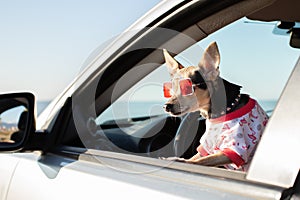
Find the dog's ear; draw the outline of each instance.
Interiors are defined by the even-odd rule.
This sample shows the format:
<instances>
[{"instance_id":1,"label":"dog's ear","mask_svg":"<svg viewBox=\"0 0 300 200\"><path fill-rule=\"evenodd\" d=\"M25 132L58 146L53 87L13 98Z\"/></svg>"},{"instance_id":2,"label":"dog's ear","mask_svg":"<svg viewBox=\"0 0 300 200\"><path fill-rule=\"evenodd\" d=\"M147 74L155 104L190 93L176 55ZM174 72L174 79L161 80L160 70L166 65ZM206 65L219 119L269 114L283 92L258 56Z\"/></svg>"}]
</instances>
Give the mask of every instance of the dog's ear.
<instances>
[{"instance_id":1,"label":"dog's ear","mask_svg":"<svg viewBox=\"0 0 300 200\"><path fill-rule=\"evenodd\" d=\"M198 66L200 69L202 75L204 76L206 80L213 81L218 77L220 73L219 70L220 56L217 44L218 43L214 42L207 47L198 65Z\"/></svg>"},{"instance_id":2,"label":"dog's ear","mask_svg":"<svg viewBox=\"0 0 300 200\"><path fill-rule=\"evenodd\" d=\"M166 64L168 68L168 70L172 78L173 77L175 73L176 74L178 70L183 68L183 66L178 62L170 55L166 49L163 49L163 52Z\"/></svg>"}]
</instances>

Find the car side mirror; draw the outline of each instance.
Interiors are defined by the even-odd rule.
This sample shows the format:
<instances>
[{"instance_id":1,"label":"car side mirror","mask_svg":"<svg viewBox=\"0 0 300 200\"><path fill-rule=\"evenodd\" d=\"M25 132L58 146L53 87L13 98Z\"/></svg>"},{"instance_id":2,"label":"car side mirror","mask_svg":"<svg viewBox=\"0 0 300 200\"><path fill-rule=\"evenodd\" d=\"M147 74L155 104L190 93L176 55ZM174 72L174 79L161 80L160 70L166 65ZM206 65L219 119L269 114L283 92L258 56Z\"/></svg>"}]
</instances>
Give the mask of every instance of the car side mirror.
<instances>
[{"instance_id":1,"label":"car side mirror","mask_svg":"<svg viewBox=\"0 0 300 200\"><path fill-rule=\"evenodd\" d=\"M29 93L12 93L8 94L0 94L0 152L7 151L15 151L22 150L26 143L31 133L34 133L35 129L35 98L33 94Z\"/></svg>"}]
</instances>

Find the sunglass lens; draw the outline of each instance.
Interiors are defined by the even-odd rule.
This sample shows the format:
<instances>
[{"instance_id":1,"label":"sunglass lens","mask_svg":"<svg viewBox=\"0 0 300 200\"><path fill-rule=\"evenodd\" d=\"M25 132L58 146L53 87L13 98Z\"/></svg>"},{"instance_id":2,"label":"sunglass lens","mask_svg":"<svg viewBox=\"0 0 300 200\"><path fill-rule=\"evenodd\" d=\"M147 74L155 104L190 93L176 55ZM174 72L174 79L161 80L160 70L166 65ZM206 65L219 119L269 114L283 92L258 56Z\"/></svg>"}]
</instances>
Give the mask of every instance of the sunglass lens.
<instances>
[{"instance_id":1,"label":"sunglass lens","mask_svg":"<svg viewBox=\"0 0 300 200\"><path fill-rule=\"evenodd\" d=\"M172 88L172 82L165 82L163 85L163 87L164 97L169 98L173 95L171 94Z\"/></svg>"},{"instance_id":2,"label":"sunglass lens","mask_svg":"<svg viewBox=\"0 0 300 200\"><path fill-rule=\"evenodd\" d=\"M182 96L185 96L193 94L193 85L191 80L189 79L182 79L184 80L180 80L179 83Z\"/></svg>"}]
</instances>

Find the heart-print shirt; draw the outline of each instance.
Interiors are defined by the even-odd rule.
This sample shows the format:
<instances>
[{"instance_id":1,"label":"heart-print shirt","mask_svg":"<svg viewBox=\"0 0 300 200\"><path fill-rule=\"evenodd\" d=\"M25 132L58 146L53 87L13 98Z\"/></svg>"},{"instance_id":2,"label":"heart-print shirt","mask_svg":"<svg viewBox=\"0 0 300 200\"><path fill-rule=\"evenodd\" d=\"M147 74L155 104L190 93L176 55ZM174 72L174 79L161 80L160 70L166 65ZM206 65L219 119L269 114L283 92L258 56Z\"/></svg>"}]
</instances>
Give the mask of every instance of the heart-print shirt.
<instances>
[{"instance_id":1,"label":"heart-print shirt","mask_svg":"<svg viewBox=\"0 0 300 200\"><path fill-rule=\"evenodd\" d=\"M200 140L200 145L197 149L201 156L205 156L216 153L220 151L228 157L233 163L224 166L228 169L247 171L251 160L254 154L255 150L263 132L268 120L268 116L255 100L250 98L247 104L241 108L226 115L218 118L206 120L206 131L203 135Z\"/></svg>"}]
</instances>

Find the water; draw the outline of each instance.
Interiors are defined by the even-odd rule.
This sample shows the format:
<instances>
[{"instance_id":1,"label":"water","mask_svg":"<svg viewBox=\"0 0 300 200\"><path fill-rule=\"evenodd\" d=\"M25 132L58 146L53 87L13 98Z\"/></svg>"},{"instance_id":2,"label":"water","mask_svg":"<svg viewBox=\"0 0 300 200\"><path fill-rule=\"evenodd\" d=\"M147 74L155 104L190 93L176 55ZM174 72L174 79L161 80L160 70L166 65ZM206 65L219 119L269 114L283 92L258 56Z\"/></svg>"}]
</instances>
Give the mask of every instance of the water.
<instances>
[{"instance_id":1,"label":"water","mask_svg":"<svg viewBox=\"0 0 300 200\"><path fill-rule=\"evenodd\" d=\"M128 119L138 117L148 117L156 115L164 114L163 106L164 102L117 102L112 106L100 115L96 120L97 124L101 124L108 121L112 120L123 119ZM4 127L6 128L17 127L18 117L22 111L10 112L10 116L2 116L7 120L5 123L4 119L0 120L0 129ZM277 101L273 100L267 101L259 101L259 103L262 107L267 113L267 114L271 115L276 105ZM37 111L38 115L46 108L50 101L38 101L37 104ZM1 130L0 132L0 140L6 139L7 134L1 135Z\"/></svg>"},{"instance_id":2,"label":"water","mask_svg":"<svg viewBox=\"0 0 300 200\"><path fill-rule=\"evenodd\" d=\"M271 114L273 111L277 103L277 100L265 100L263 101L258 101L258 102L268 115L272 115Z\"/></svg>"},{"instance_id":3,"label":"water","mask_svg":"<svg viewBox=\"0 0 300 200\"><path fill-rule=\"evenodd\" d=\"M146 102L118 102L108 109L100 116L95 120L99 124L103 123L106 121L120 119L125 119L139 117L149 117L155 115L163 114L165 113L163 109L164 102L150 102L144 101ZM275 100L268 100L266 101L260 101L258 102L265 111L270 115L274 109L276 105L277 101Z\"/></svg>"},{"instance_id":4,"label":"water","mask_svg":"<svg viewBox=\"0 0 300 200\"><path fill-rule=\"evenodd\" d=\"M138 116L151 115L155 115L164 113L163 108L163 106L165 102L149 102L146 101L142 102L120 102L116 105L114 106L113 111L114 112L125 116L128 116L128 114L132 116ZM273 111L276 105L277 101L275 100L262 100L264 101L259 101L259 103L266 112ZM50 102L51 101L38 101L37 104L37 113L40 114L47 106ZM106 111L106 113L111 112L113 112L112 111Z\"/></svg>"},{"instance_id":5,"label":"water","mask_svg":"<svg viewBox=\"0 0 300 200\"><path fill-rule=\"evenodd\" d=\"M149 116L164 114L164 112L163 108L164 102L149 102L145 101L137 102L132 102L128 101L130 102L117 102L115 103L101 114L96 120L96 124L101 124L107 121L121 119L127 119L141 117L151 117Z\"/></svg>"}]
</instances>

